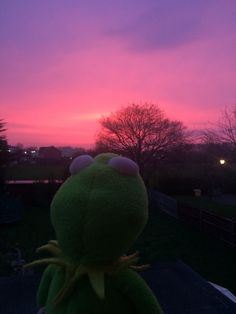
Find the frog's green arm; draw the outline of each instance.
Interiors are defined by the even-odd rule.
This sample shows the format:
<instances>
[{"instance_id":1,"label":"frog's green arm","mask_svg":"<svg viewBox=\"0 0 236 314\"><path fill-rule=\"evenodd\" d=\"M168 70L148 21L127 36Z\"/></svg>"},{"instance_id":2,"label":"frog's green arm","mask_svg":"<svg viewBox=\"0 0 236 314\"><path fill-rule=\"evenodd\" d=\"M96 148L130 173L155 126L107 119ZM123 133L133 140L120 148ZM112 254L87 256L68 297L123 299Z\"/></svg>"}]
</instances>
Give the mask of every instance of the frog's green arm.
<instances>
[{"instance_id":1,"label":"frog's green arm","mask_svg":"<svg viewBox=\"0 0 236 314\"><path fill-rule=\"evenodd\" d=\"M117 276L116 281L118 285L120 290L122 290L125 295L130 299L134 306L136 310L137 314L164 314L161 308L153 294L153 293L142 278L135 272L131 270L125 270Z\"/></svg>"},{"instance_id":2,"label":"frog's green arm","mask_svg":"<svg viewBox=\"0 0 236 314\"><path fill-rule=\"evenodd\" d=\"M50 285L56 270L56 266L55 265L51 265L47 267L44 272L41 280L40 283L37 294L37 303L39 308L40 308L46 305L49 289Z\"/></svg>"}]
</instances>

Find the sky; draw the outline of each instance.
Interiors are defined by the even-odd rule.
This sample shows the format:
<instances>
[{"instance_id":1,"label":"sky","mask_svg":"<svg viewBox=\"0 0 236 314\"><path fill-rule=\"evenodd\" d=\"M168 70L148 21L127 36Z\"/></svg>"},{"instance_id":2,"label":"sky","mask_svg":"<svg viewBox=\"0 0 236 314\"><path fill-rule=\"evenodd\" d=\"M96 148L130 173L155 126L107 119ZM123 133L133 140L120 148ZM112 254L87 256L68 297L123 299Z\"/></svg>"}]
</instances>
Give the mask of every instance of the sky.
<instances>
[{"instance_id":1,"label":"sky","mask_svg":"<svg viewBox=\"0 0 236 314\"><path fill-rule=\"evenodd\" d=\"M99 129L99 118L133 103L153 103L164 111L168 118L182 121L189 129L201 129L216 120L225 106L232 106L236 104L236 0L70 0L0 0L0 117L7 122L6 136L10 145L21 143L27 146L67 145L88 147L94 143Z\"/></svg>"}]
</instances>

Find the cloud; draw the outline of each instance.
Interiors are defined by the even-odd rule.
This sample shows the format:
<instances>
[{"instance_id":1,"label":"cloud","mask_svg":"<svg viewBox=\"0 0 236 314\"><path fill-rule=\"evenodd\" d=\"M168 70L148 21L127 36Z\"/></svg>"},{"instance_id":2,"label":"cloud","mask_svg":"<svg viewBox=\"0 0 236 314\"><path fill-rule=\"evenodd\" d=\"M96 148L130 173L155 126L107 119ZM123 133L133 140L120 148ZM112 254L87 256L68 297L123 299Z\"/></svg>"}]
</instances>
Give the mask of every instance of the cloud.
<instances>
[{"instance_id":1,"label":"cloud","mask_svg":"<svg viewBox=\"0 0 236 314\"><path fill-rule=\"evenodd\" d=\"M202 21L204 11L212 1L210 0L189 1L181 0L178 1L174 0L161 0L153 7L151 7L142 14L134 18L128 23L124 25L111 28L106 33L109 37L122 38L128 44L129 49L140 51L162 49L168 49L185 45L200 38L203 34Z\"/></svg>"},{"instance_id":2,"label":"cloud","mask_svg":"<svg viewBox=\"0 0 236 314\"><path fill-rule=\"evenodd\" d=\"M13 0L12 1L2 0L0 4L0 65L6 73L9 68L15 67L17 70L25 67L25 71L35 69L39 70L43 68L47 68L50 65L59 63L64 56L75 51L87 51L90 47L95 30L89 24L83 11L83 7L79 8L77 4L73 10L70 0L70 6L62 0L54 1L31 1L27 0L23 1Z\"/></svg>"},{"instance_id":3,"label":"cloud","mask_svg":"<svg viewBox=\"0 0 236 314\"><path fill-rule=\"evenodd\" d=\"M99 113L95 112L93 113L89 113L85 114L75 115L72 117L72 120L77 121L88 121L99 120L101 117L109 114L109 112L101 112Z\"/></svg>"},{"instance_id":4,"label":"cloud","mask_svg":"<svg viewBox=\"0 0 236 314\"><path fill-rule=\"evenodd\" d=\"M17 123L13 122L9 122L7 123L8 129L20 129L18 130L22 129L23 130L28 129L32 130L33 129L37 129L40 127L32 124Z\"/></svg>"}]
</instances>

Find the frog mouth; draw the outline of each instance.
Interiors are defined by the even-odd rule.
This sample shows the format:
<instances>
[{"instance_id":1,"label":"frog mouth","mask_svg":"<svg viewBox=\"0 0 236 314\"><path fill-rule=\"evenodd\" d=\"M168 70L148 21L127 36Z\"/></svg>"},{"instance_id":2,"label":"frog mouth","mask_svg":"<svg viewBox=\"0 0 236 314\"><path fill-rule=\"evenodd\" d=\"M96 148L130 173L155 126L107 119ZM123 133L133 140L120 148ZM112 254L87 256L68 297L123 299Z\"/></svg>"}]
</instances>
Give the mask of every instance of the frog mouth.
<instances>
[{"instance_id":1,"label":"frog mouth","mask_svg":"<svg viewBox=\"0 0 236 314\"><path fill-rule=\"evenodd\" d=\"M54 300L55 304L59 303L71 295L75 288L77 282L83 275L88 275L89 280L92 288L97 296L101 299L105 299L105 279L104 281L105 274L114 275L118 273L123 270L130 268L140 272L150 266L148 265L135 266L139 259L139 252L129 255L120 257L113 261L109 263L103 264L91 264L87 265L83 264L75 265L66 261L63 257L62 251L57 241L51 239L47 244L40 247L35 251L38 253L44 251L49 252L53 257L41 259L32 262L25 265L24 268L27 268L37 266L54 264L64 269L66 276L65 275L66 280L63 286L57 295Z\"/></svg>"}]
</instances>

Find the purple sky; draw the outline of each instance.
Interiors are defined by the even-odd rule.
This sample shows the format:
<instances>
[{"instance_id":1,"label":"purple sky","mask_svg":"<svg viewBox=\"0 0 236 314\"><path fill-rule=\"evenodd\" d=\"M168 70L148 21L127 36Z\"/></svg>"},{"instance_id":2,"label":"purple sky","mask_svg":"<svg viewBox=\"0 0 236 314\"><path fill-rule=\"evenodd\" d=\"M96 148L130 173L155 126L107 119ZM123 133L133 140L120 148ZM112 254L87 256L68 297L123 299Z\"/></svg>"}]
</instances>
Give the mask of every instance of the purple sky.
<instances>
[{"instance_id":1,"label":"purple sky","mask_svg":"<svg viewBox=\"0 0 236 314\"><path fill-rule=\"evenodd\" d=\"M69 0L39 0L1 0L0 5L0 118L6 119L8 129L6 134L10 144L41 145L53 144L58 145L83 145L92 144L99 127L97 120L102 115L107 114L131 103L153 102L164 110L169 118L181 120L190 128L204 128L209 121L215 121L224 107L236 104L236 0L230 0L119 0L75 1Z\"/></svg>"}]
</instances>

